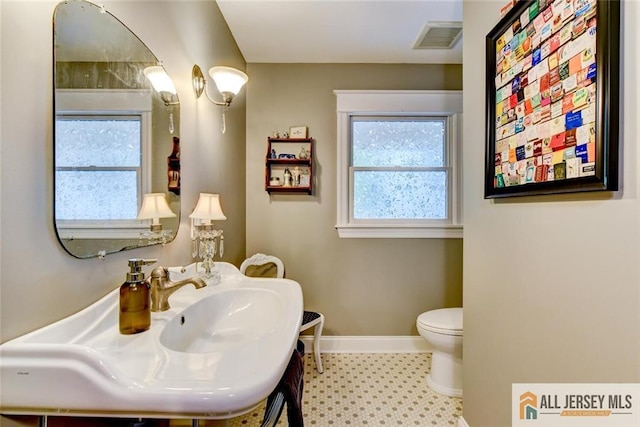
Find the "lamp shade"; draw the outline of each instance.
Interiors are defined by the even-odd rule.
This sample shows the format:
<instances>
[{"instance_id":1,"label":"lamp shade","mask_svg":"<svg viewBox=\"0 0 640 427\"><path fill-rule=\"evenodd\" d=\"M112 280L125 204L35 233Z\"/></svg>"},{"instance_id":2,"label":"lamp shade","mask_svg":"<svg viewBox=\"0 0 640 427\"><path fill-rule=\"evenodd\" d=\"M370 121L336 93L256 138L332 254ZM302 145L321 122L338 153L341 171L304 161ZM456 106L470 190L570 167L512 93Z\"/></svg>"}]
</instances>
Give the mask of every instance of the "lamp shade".
<instances>
[{"instance_id":1,"label":"lamp shade","mask_svg":"<svg viewBox=\"0 0 640 427\"><path fill-rule=\"evenodd\" d=\"M148 193L143 196L142 206L138 214L137 219L142 220L162 218L176 217L176 214L169 207L164 193Z\"/></svg>"},{"instance_id":2,"label":"lamp shade","mask_svg":"<svg viewBox=\"0 0 640 427\"><path fill-rule=\"evenodd\" d=\"M160 93L167 92L175 95L177 92L175 87L171 79L162 66L150 66L143 70L144 74L151 83L155 90Z\"/></svg>"},{"instance_id":3,"label":"lamp shade","mask_svg":"<svg viewBox=\"0 0 640 427\"><path fill-rule=\"evenodd\" d=\"M248 81L248 76L241 71L230 67L220 66L209 68L209 74L214 81L219 92L223 93L227 92L236 95Z\"/></svg>"},{"instance_id":4,"label":"lamp shade","mask_svg":"<svg viewBox=\"0 0 640 427\"><path fill-rule=\"evenodd\" d=\"M206 220L226 220L226 217L222 211L218 194L200 193L199 199L195 208L189 217L193 219Z\"/></svg>"}]
</instances>

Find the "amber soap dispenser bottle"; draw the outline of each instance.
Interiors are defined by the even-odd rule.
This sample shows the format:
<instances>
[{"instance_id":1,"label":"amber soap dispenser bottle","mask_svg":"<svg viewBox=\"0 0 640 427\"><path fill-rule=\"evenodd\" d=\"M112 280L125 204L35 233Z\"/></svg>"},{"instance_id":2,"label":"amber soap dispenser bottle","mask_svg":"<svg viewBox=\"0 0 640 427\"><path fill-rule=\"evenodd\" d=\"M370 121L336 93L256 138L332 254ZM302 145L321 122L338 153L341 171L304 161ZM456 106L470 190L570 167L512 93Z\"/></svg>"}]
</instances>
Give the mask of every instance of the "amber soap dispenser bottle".
<instances>
[{"instance_id":1,"label":"amber soap dispenser bottle","mask_svg":"<svg viewBox=\"0 0 640 427\"><path fill-rule=\"evenodd\" d=\"M126 276L126 280L119 289L119 330L121 334L129 335L134 334L148 330L150 326L150 286L142 270L143 266L155 263L158 260L152 259L148 260L138 258L128 259L129 271Z\"/></svg>"}]
</instances>

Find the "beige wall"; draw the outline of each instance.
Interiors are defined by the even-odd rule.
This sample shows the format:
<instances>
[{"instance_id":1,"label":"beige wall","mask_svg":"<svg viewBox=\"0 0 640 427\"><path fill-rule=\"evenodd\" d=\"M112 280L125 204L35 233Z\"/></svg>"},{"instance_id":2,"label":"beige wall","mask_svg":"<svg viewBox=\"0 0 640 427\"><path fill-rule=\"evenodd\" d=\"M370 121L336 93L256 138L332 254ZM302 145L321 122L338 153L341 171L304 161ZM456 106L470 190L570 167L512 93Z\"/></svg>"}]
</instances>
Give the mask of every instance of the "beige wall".
<instances>
[{"instance_id":1,"label":"beige wall","mask_svg":"<svg viewBox=\"0 0 640 427\"><path fill-rule=\"evenodd\" d=\"M220 225L225 231L225 260L238 264L245 257L245 105L243 92L234 102L227 115L227 133L220 135L220 109L203 98L196 101L191 88L191 68L195 62L205 69L215 64L245 68L245 63L215 3L199 1L168 2L164 1L104 1L106 8L134 31L162 61L176 84L181 102L182 218L177 240L167 245L110 255L104 260L78 260L68 255L56 241L52 218L52 53L51 20L56 1L0 1L1 108L1 187L0 342L5 341L78 311L123 283L128 257L157 257L161 266L191 263L188 216L195 205L199 191L220 193L224 211L229 219ZM1 426L32 425L28 418L0 418Z\"/></svg>"},{"instance_id":2,"label":"beige wall","mask_svg":"<svg viewBox=\"0 0 640 427\"><path fill-rule=\"evenodd\" d=\"M511 383L640 382L640 298L638 173L640 128L638 122L640 91L636 82L640 70L638 49L640 34L636 23L640 20L640 1L624 2L623 64L624 68L621 137L622 189L616 193L570 195L491 201L483 199L483 185L484 129L485 36L498 21L499 11L505 1L464 0L464 138L463 153L465 168L464 191L464 395L464 418L471 427L505 427L511 425Z\"/></svg>"},{"instance_id":3,"label":"beige wall","mask_svg":"<svg viewBox=\"0 0 640 427\"><path fill-rule=\"evenodd\" d=\"M251 79L247 94L247 114L249 118L247 130L247 253L264 252L281 257L286 265L286 276L299 282L303 289L306 308L322 311L326 318L325 335L416 335L415 318L426 310L448 306L461 306L462 240L455 239L339 239L335 230L336 214L336 101L333 89L461 89L461 65L279 64L263 64L249 63L248 70ZM315 141L315 158L316 187L313 196L275 194L270 196L264 191L264 172L267 138L274 130L283 131L294 125L306 125Z\"/></svg>"}]
</instances>

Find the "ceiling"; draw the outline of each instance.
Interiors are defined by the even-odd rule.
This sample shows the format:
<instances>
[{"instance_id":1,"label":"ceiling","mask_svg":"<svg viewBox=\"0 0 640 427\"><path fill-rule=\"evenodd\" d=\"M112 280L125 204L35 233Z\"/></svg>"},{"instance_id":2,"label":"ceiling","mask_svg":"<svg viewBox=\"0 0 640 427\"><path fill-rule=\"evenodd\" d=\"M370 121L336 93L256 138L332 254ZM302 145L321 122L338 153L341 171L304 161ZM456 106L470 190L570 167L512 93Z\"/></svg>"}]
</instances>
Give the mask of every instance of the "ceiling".
<instances>
[{"instance_id":1,"label":"ceiling","mask_svg":"<svg viewBox=\"0 0 640 427\"><path fill-rule=\"evenodd\" d=\"M428 21L462 22L462 0L216 0L225 19L245 59L249 63L462 63L462 38L450 49L412 49Z\"/></svg>"}]
</instances>

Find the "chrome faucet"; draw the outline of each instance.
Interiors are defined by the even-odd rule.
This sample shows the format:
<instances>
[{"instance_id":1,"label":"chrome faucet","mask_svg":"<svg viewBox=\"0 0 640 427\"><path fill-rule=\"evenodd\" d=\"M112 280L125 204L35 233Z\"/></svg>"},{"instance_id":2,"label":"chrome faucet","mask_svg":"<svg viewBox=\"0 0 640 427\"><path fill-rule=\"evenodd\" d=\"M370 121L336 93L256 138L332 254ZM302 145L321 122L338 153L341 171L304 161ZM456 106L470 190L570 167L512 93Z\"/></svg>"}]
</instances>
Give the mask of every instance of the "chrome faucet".
<instances>
[{"instance_id":1,"label":"chrome faucet","mask_svg":"<svg viewBox=\"0 0 640 427\"><path fill-rule=\"evenodd\" d=\"M151 294L151 311L155 312L168 310L170 307L168 300L169 296L173 294L178 289L186 285L191 284L197 289L204 288L206 284L201 278L190 278L175 282L170 282L168 274L168 270L163 267L157 267L152 272L149 278Z\"/></svg>"}]
</instances>

